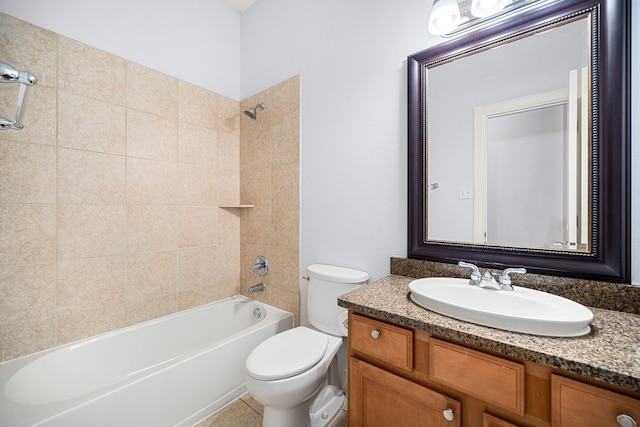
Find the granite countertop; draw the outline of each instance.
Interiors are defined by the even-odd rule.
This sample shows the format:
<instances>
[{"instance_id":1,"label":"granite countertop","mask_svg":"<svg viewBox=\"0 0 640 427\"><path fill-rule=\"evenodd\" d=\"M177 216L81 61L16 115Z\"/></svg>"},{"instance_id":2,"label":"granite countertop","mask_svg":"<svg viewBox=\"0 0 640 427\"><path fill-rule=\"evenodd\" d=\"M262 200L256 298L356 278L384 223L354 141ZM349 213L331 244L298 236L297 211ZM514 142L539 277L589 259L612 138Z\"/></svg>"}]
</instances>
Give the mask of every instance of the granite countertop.
<instances>
[{"instance_id":1,"label":"granite countertop","mask_svg":"<svg viewBox=\"0 0 640 427\"><path fill-rule=\"evenodd\" d=\"M357 313L395 324L422 330L438 336L517 358L564 370L588 378L601 381L640 393L640 315L589 307L595 316L591 324L591 333L583 337L567 338L545 337L505 331L453 319L422 308L409 299L409 283L415 278L391 275L339 297L338 304Z\"/></svg>"}]
</instances>

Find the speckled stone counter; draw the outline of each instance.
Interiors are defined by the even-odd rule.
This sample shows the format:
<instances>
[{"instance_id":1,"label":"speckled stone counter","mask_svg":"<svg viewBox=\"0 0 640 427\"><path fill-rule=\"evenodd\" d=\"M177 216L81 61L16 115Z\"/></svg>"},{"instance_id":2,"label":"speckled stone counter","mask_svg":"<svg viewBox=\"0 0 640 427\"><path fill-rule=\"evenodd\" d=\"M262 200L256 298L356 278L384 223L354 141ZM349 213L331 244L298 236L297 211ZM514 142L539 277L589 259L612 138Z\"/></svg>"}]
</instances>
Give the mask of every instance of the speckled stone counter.
<instances>
[{"instance_id":1,"label":"speckled stone counter","mask_svg":"<svg viewBox=\"0 0 640 427\"><path fill-rule=\"evenodd\" d=\"M543 337L505 331L456 320L425 309L413 303L409 298L409 283L414 279L410 277L391 275L339 297L338 304L357 313L391 323L425 331L435 335L521 359L564 370L575 374L635 391L640 393L640 315L589 307L594 315L590 334L582 337L570 338Z\"/></svg>"}]
</instances>

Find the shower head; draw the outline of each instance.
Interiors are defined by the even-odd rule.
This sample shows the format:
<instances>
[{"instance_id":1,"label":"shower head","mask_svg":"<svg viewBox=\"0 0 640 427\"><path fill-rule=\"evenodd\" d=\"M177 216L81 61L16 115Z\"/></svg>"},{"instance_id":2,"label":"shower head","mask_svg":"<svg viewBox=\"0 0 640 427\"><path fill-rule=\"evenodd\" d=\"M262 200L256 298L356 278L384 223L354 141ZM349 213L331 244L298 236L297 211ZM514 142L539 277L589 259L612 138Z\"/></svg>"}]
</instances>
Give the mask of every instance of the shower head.
<instances>
[{"instance_id":1,"label":"shower head","mask_svg":"<svg viewBox=\"0 0 640 427\"><path fill-rule=\"evenodd\" d=\"M265 105L264 103L260 103L244 111L244 114L248 116L250 118L254 120L256 120L257 114L257 109L265 110Z\"/></svg>"}]
</instances>

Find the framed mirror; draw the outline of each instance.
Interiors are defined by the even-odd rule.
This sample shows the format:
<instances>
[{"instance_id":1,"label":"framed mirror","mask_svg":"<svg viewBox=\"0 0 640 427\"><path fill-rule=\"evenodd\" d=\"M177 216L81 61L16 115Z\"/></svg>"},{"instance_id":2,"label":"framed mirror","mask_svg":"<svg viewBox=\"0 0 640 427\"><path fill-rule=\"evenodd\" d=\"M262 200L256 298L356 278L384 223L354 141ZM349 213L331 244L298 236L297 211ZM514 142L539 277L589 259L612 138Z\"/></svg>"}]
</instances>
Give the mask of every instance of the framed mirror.
<instances>
[{"instance_id":1,"label":"framed mirror","mask_svg":"<svg viewBox=\"0 0 640 427\"><path fill-rule=\"evenodd\" d=\"M419 52L408 57L409 89L409 158L408 257L454 263L463 260L494 268L521 266L535 273L618 282L630 281L630 25L629 0L566 0L547 4L538 9Z\"/></svg>"}]
</instances>

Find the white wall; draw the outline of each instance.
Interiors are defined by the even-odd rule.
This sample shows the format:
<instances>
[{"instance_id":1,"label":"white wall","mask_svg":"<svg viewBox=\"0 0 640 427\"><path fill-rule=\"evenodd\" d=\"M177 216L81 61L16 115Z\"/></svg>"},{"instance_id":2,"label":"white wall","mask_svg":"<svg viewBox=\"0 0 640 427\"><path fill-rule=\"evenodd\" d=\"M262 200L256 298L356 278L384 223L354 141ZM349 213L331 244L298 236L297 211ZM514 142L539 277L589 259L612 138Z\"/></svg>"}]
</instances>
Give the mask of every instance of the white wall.
<instances>
[{"instance_id":1,"label":"white wall","mask_svg":"<svg viewBox=\"0 0 640 427\"><path fill-rule=\"evenodd\" d=\"M0 11L7 14L181 79L236 100L240 100L240 15L218 0L183 0L179 2L167 0L120 0L98 1L76 0L21 0L17 1L1 0Z\"/></svg>"}]
</instances>

